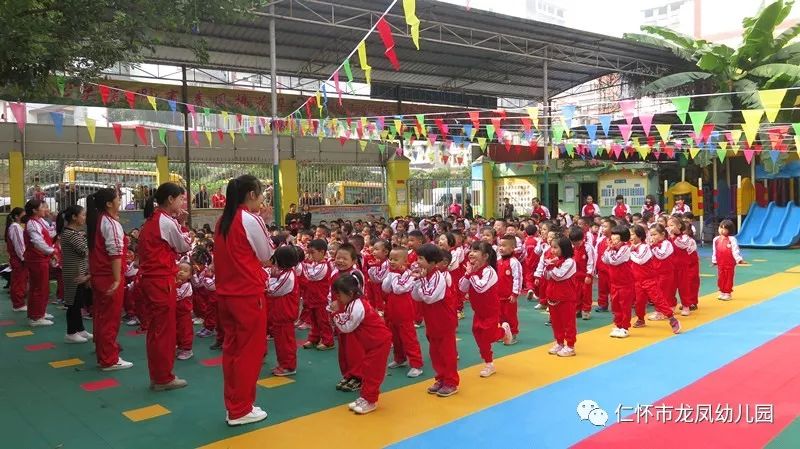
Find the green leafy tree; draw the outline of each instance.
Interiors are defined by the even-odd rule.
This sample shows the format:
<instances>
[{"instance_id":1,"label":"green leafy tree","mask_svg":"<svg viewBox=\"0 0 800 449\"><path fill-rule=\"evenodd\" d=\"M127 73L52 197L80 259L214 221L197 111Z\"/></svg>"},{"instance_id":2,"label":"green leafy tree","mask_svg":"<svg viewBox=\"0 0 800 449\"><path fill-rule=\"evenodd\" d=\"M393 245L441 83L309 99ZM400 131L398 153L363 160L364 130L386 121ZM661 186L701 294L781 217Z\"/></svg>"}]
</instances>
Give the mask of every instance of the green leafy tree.
<instances>
[{"instance_id":1,"label":"green leafy tree","mask_svg":"<svg viewBox=\"0 0 800 449\"><path fill-rule=\"evenodd\" d=\"M43 88L50 76L57 71L83 78L93 78L101 71L119 62L136 62L141 59L143 52L166 40L174 43L184 37L181 43L191 47L200 61L207 59L203 39L191 39L191 33L197 33L200 22L213 22L245 17L247 11L263 4L262 0L5 0L0 8L0 76L0 85L26 92Z\"/></svg>"}]
</instances>

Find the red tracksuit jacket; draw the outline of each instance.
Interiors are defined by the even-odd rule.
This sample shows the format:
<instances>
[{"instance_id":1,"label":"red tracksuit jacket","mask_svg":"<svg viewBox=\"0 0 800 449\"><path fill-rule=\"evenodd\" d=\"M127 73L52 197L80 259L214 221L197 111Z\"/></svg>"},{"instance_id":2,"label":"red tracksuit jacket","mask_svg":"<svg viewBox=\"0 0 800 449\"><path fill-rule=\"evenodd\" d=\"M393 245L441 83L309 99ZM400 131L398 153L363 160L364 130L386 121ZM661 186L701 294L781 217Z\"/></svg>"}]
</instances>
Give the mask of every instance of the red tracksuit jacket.
<instances>
[{"instance_id":1,"label":"red tracksuit jacket","mask_svg":"<svg viewBox=\"0 0 800 449\"><path fill-rule=\"evenodd\" d=\"M302 262L303 277L305 278L303 295L304 307L313 308L322 308L326 307L331 287L330 262L326 259L320 262L306 261Z\"/></svg>"},{"instance_id":2,"label":"red tracksuit jacket","mask_svg":"<svg viewBox=\"0 0 800 449\"><path fill-rule=\"evenodd\" d=\"M227 296L263 296L266 282L268 277L266 272L261 269L262 262L270 259L274 250L269 233L261 217L248 211L245 207L240 207L237 211L231 224L227 236L223 236L218 223L215 234L215 270L217 285L217 294Z\"/></svg>"},{"instance_id":3,"label":"red tracksuit jacket","mask_svg":"<svg viewBox=\"0 0 800 449\"><path fill-rule=\"evenodd\" d=\"M191 239L186 228L182 226L173 218L169 216L161 209L157 208L152 216L148 218L142 227L138 244L138 250L140 257L139 269L142 277L149 278L155 277L164 278L174 278L178 270L176 262L179 254L186 253L191 250Z\"/></svg>"},{"instance_id":4,"label":"red tracksuit jacket","mask_svg":"<svg viewBox=\"0 0 800 449\"><path fill-rule=\"evenodd\" d=\"M576 264L572 258L559 258L553 265L548 264L545 273L548 282L547 297L548 300L556 301L575 302L577 299L577 292L575 285Z\"/></svg>"},{"instance_id":5,"label":"red tracksuit jacket","mask_svg":"<svg viewBox=\"0 0 800 449\"><path fill-rule=\"evenodd\" d=\"M411 292L414 282L410 269L401 273L390 271L385 277L382 283L382 289L386 296L386 308L385 315L387 319L394 322L413 321L415 318L415 307L411 296Z\"/></svg>"},{"instance_id":6,"label":"red tracksuit jacket","mask_svg":"<svg viewBox=\"0 0 800 449\"><path fill-rule=\"evenodd\" d=\"M522 266L518 260L512 256L502 257L497 260L497 268L496 270L498 278L497 285L497 294L501 301L507 301L510 296L519 296L522 288Z\"/></svg>"}]
</instances>

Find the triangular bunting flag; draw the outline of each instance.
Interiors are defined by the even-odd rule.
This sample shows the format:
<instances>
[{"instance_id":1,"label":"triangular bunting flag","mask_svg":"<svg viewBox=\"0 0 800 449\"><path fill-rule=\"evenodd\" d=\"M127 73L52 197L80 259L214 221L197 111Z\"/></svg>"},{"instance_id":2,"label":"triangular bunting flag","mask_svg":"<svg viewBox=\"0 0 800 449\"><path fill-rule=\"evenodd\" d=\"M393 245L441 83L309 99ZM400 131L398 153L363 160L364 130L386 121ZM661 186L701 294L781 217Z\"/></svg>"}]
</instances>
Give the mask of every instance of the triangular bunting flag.
<instances>
[{"instance_id":1,"label":"triangular bunting flag","mask_svg":"<svg viewBox=\"0 0 800 449\"><path fill-rule=\"evenodd\" d=\"M708 113L707 111L693 111L688 113L695 133L699 135L701 134L702 128L705 123Z\"/></svg>"},{"instance_id":2,"label":"triangular bunting flag","mask_svg":"<svg viewBox=\"0 0 800 449\"><path fill-rule=\"evenodd\" d=\"M340 86L339 76L339 72L338 70L334 72L333 77L334 84L335 88L338 98L338 102L339 106L342 106L342 94Z\"/></svg>"},{"instance_id":3,"label":"triangular bunting flag","mask_svg":"<svg viewBox=\"0 0 800 449\"><path fill-rule=\"evenodd\" d=\"M521 116L520 121L523 126L525 133L530 133L532 124L530 118L522 117Z\"/></svg>"},{"instance_id":4,"label":"triangular bunting flag","mask_svg":"<svg viewBox=\"0 0 800 449\"><path fill-rule=\"evenodd\" d=\"M612 119L612 115L601 115L598 117L598 121L599 120L605 137L608 137L610 131L610 127Z\"/></svg>"},{"instance_id":5,"label":"triangular bunting flag","mask_svg":"<svg viewBox=\"0 0 800 449\"><path fill-rule=\"evenodd\" d=\"M652 121L655 114L640 114L638 117L641 124L643 128L645 136L649 136L652 125Z\"/></svg>"},{"instance_id":6,"label":"triangular bunting flag","mask_svg":"<svg viewBox=\"0 0 800 449\"><path fill-rule=\"evenodd\" d=\"M96 119L86 117L85 120L86 127L91 141L93 144L95 141L96 123Z\"/></svg>"},{"instance_id":7,"label":"triangular bunting flag","mask_svg":"<svg viewBox=\"0 0 800 449\"><path fill-rule=\"evenodd\" d=\"M670 134L671 124L656 124L655 126L658 132L661 139L664 143L668 142L670 138Z\"/></svg>"},{"instance_id":8,"label":"triangular bunting flag","mask_svg":"<svg viewBox=\"0 0 800 449\"><path fill-rule=\"evenodd\" d=\"M596 140L596 136L598 125L596 124L586 124L585 127L590 141L592 141Z\"/></svg>"},{"instance_id":9,"label":"triangular bunting flag","mask_svg":"<svg viewBox=\"0 0 800 449\"><path fill-rule=\"evenodd\" d=\"M680 120L682 124L686 124L686 115L690 106L690 97L683 96L681 97L677 97L672 99L672 103L676 108L676 113Z\"/></svg>"},{"instance_id":10,"label":"triangular bunting flag","mask_svg":"<svg viewBox=\"0 0 800 449\"><path fill-rule=\"evenodd\" d=\"M478 111L469 111L468 114L472 123L474 129L476 129L476 130L480 128L480 112Z\"/></svg>"},{"instance_id":11,"label":"triangular bunting flag","mask_svg":"<svg viewBox=\"0 0 800 449\"><path fill-rule=\"evenodd\" d=\"M361 41L357 48L360 66L364 72L367 85L371 84L371 73L372 67L369 65L367 60L366 45L365 41Z\"/></svg>"},{"instance_id":12,"label":"triangular bunting flag","mask_svg":"<svg viewBox=\"0 0 800 449\"><path fill-rule=\"evenodd\" d=\"M752 145L757 136L760 125L761 118L764 113L764 109L752 109L750 110L745 110L741 111L744 119L744 123L741 126L744 132L746 141L750 145Z\"/></svg>"},{"instance_id":13,"label":"triangular bunting flag","mask_svg":"<svg viewBox=\"0 0 800 449\"><path fill-rule=\"evenodd\" d=\"M376 28L385 47L385 55L390 62L393 68L397 71L399 71L400 67L394 47L396 46L388 23L384 17L381 17L376 24Z\"/></svg>"},{"instance_id":14,"label":"triangular bunting flag","mask_svg":"<svg viewBox=\"0 0 800 449\"><path fill-rule=\"evenodd\" d=\"M224 132L222 129L218 129L217 132L218 139L220 143L223 143L224 141ZM230 131L231 135L234 136L233 131Z\"/></svg>"},{"instance_id":15,"label":"triangular bunting flag","mask_svg":"<svg viewBox=\"0 0 800 449\"><path fill-rule=\"evenodd\" d=\"M403 6L406 24L410 27L410 34L415 47L418 51L420 48L419 44L420 30L420 21L417 17L415 12L416 6L416 0L403 0Z\"/></svg>"},{"instance_id":16,"label":"triangular bunting flag","mask_svg":"<svg viewBox=\"0 0 800 449\"><path fill-rule=\"evenodd\" d=\"M121 142L122 128L121 124L117 123L112 123L112 127L114 136L117 144L120 144ZM182 138L180 140L182 144ZM181 135L182 137L182 132L181 131Z\"/></svg>"},{"instance_id":17,"label":"triangular bunting flag","mask_svg":"<svg viewBox=\"0 0 800 449\"><path fill-rule=\"evenodd\" d=\"M144 127L145 126L135 126L135 131L141 143L141 144L145 145L147 144L146 131Z\"/></svg>"},{"instance_id":18,"label":"triangular bunting flag","mask_svg":"<svg viewBox=\"0 0 800 449\"><path fill-rule=\"evenodd\" d=\"M204 133L208 142L210 148L212 145L212 134L210 130L205 130Z\"/></svg>"},{"instance_id":19,"label":"triangular bunting flag","mask_svg":"<svg viewBox=\"0 0 800 449\"><path fill-rule=\"evenodd\" d=\"M782 102L787 92L787 89L774 89L770 90L759 90L758 93L763 109L765 110L766 116L770 123L774 123L780 110Z\"/></svg>"},{"instance_id":20,"label":"triangular bunting flag","mask_svg":"<svg viewBox=\"0 0 800 449\"><path fill-rule=\"evenodd\" d=\"M130 108L130 109L134 109L136 105L136 96L134 92L130 91L125 91L125 96Z\"/></svg>"},{"instance_id":21,"label":"triangular bunting flag","mask_svg":"<svg viewBox=\"0 0 800 449\"><path fill-rule=\"evenodd\" d=\"M471 124L465 124L463 127L463 133L466 138L471 140L471 136L473 127Z\"/></svg>"},{"instance_id":22,"label":"triangular bunting flag","mask_svg":"<svg viewBox=\"0 0 800 449\"><path fill-rule=\"evenodd\" d=\"M487 135L487 136L490 141L494 139L495 133L495 129L494 125L486 125Z\"/></svg>"},{"instance_id":23,"label":"triangular bunting flag","mask_svg":"<svg viewBox=\"0 0 800 449\"><path fill-rule=\"evenodd\" d=\"M367 140L359 140L359 145L360 149L362 152L366 149L368 142Z\"/></svg>"},{"instance_id":24,"label":"triangular bunting flag","mask_svg":"<svg viewBox=\"0 0 800 449\"><path fill-rule=\"evenodd\" d=\"M57 88L61 97L65 96L64 95L65 89L65 78L62 76L57 76L56 79Z\"/></svg>"},{"instance_id":25,"label":"triangular bunting flag","mask_svg":"<svg viewBox=\"0 0 800 449\"><path fill-rule=\"evenodd\" d=\"M156 98L153 96L149 96L149 95L146 97L147 99L154 111L157 111L157 105Z\"/></svg>"},{"instance_id":26,"label":"triangular bunting flag","mask_svg":"<svg viewBox=\"0 0 800 449\"><path fill-rule=\"evenodd\" d=\"M384 144L378 144L377 146L380 154L383 155L385 151L386 147L386 145Z\"/></svg>"},{"instance_id":27,"label":"triangular bunting flag","mask_svg":"<svg viewBox=\"0 0 800 449\"><path fill-rule=\"evenodd\" d=\"M108 86L104 85L99 85L99 89L101 100L103 104L103 105L107 105L110 94L110 89Z\"/></svg>"},{"instance_id":28,"label":"triangular bunting flag","mask_svg":"<svg viewBox=\"0 0 800 449\"><path fill-rule=\"evenodd\" d=\"M437 139L437 134L433 133L429 133L427 137L430 146L433 146Z\"/></svg>"},{"instance_id":29,"label":"triangular bunting flag","mask_svg":"<svg viewBox=\"0 0 800 449\"><path fill-rule=\"evenodd\" d=\"M480 149L485 152L487 145L487 139L484 137L478 137L477 139Z\"/></svg>"},{"instance_id":30,"label":"triangular bunting flag","mask_svg":"<svg viewBox=\"0 0 800 449\"><path fill-rule=\"evenodd\" d=\"M164 128L160 128L158 129L159 139L163 146L167 146L166 136L168 131Z\"/></svg>"},{"instance_id":31,"label":"triangular bunting flag","mask_svg":"<svg viewBox=\"0 0 800 449\"><path fill-rule=\"evenodd\" d=\"M564 132L563 125L559 122L558 122L553 125L552 134L552 142L557 145L558 144L563 140L563 136Z\"/></svg>"},{"instance_id":32,"label":"triangular bunting flag","mask_svg":"<svg viewBox=\"0 0 800 449\"><path fill-rule=\"evenodd\" d=\"M168 105L170 109L173 113L176 112L177 104L178 103L174 100L168 100Z\"/></svg>"},{"instance_id":33,"label":"triangular bunting flag","mask_svg":"<svg viewBox=\"0 0 800 449\"><path fill-rule=\"evenodd\" d=\"M565 150L568 156L570 157L574 157L574 147L575 147L574 143L570 142L567 142L563 145L565 146Z\"/></svg>"},{"instance_id":34,"label":"triangular bunting flag","mask_svg":"<svg viewBox=\"0 0 800 449\"><path fill-rule=\"evenodd\" d=\"M179 145L183 145L184 143L185 136L184 134L184 130L177 130L175 131L177 142L178 140Z\"/></svg>"},{"instance_id":35,"label":"triangular bunting flag","mask_svg":"<svg viewBox=\"0 0 800 449\"><path fill-rule=\"evenodd\" d=\"M627 141L630 140L633 125L629 124L619 124L617 125L621 134L623 138L623 141Z\"/></svg>"},{"instance_id":36,"label":"triangular bunting flag","mask_svg":"<svg viewBox=\"0 0 800 449\"><path fill-rule=\"evenodd\" d=\"M539 130L539 112L537 107L528 107L526 110L532 122L533 127L537 130Z\"/></svg>"},{"instance_id":37,"label":"triangular bunting flag","mask_svg":"<svg viewBox=\"0 0 800 449\"><path fill-rule=\"evenodd\" d=\"M54 125L56 134L58 136L62 136L63 132L63 124L64 114L61 112L50 112L51 119Z\"/></svg>"},{"instance_id":38,"label":"triangular bunting flag","mask_svg":"<svg viewBox=\"0 0 800 449\"><path fill-rule=\"evenodd\" d=\"M630 99L628 100L623 100L619 102L619 105L623 115L628 125L631 125L633 120L634 114L634 110L636 106L636 99Z\"/></svg>"},{"instance_id":39,"label":"triangular bunting flag","mask_svg":"<svg viewBox=\"0 0 800 449\"><path fill-rule=\"evenodd\" d=\"M648 158L647 157L650 152L650 148L648 146L644 145L637 145L635 148L642 160L644 161Z\"/></svg>"},{"instance_id":40,"label":"triangular bunting flag","mask_svg":"<svg viewBox=\"0 0 800 449\"><path fill-rule=\"evenodd\" d=\"M719 148L721 149L716 150L716 152L720 162L724 162L727 152L727 150L723 148Z\"/></svg>"},{"instance_id":41,"label":"triangular bunting flag","mask_svg":"<svg viewBox=\"0 0 800 449\"><path fill-rule=\"evenodd\" d=\"M354 91L353 90L352 81L353 83L353 77L351 68L349 58L343 62L343 66L347 78L347 82L350 92Z\"/></svg>"},{"instance_id":42,"label":"triangular bunting flag","mask_svg":"<svg viewBox=\"0 0 800 449\"><path fill-rule=\"evenodd\" d=\"M19 130L24 133L27 120L27 107L25 103L19 102L10 102L9 105L11 109L17 124Z\"/></svg>"},{"instance_id":43,"label":"triangular bunting flag","mask_svg":"<svg viewBox=\"0 0 800 449\"><path fill-rule=\"evenodd\" d=\"M576 109L576 105L566 105L561 108L561 112L562 116L566 129L570 129L571 125Z\"/></svg>"},{"instance_id":44,"label":"triangular bunting flag","mask_svg":"<svg viewBox=\"0 0 800 449\"><path fill-rule=\"evenodd\" d=\"M692 159L694 159L701 150L698 148L693 146L689 148L689 153Z\"/></svg>"}]
</instances>

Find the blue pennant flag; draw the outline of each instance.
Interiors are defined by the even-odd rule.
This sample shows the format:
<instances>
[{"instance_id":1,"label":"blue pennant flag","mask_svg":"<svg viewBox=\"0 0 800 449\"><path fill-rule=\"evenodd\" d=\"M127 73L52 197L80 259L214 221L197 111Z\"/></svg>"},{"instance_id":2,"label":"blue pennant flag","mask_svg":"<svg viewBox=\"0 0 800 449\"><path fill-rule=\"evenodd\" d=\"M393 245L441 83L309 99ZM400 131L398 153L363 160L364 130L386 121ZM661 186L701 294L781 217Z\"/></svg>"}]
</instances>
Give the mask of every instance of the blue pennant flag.
<instances>
[{"instance_id":1,"label":"blue pennant flag","mask_svg":"<svg viewBox=\"0 0 800 449\"><path fill-rule=\"evenodd\" d=\"M773 163L773 164L777 162L780 152L777 150L770 150L770 157Z\"/></svg>"},{"instance_id":2,"label":"blue pennant flag","mask_svg":"<svg viewBox=\"0 0 800 449\"><path fill-rule=\"evenodd\" d=\"M63 132L63 124L64 114L61 112L50 112L51 118L53 122L57 136L62 136Z\"/></svg>"},{"instance_id":3,"label":"blue pennant flag","mask_svg":"<svg viewBox=\"0 0 800 449\"><path fill-rule=\"evenodd\" d=\"M172 112L176 112L176 101L174 100L168 100L168 105Z\"/></svg>"},{"instance_id":4,"label":"blue pennant flag","mask_svg":"<svg viewBox=\"0 0 800 449\"><path fill-rule=\"evenodd\" d=\"M561 108L561 113L563 117L565 125L568 129L571 128L571 123L575 113L576 107L575 105L566 105Z\"/></svg>"},{"instance_id":5,"label":"blue pennant flag","mask_svg":"<svg viewBox=\"0 0 800 449\"><path fill-rule=\"evenodd\" d=\"M184 130L176 130L176 137L178 141L179 144L182 145L184 144Z\"/></svg>"},{"instance_id":6,"label":"blue pennant flag","mask_svg":"<svg viewBox=\"0 0 800 449\"><path fill-rule=\"evenodd\" d=\"M327 104L328 100L327 93L326 84L324 83L322 84L323 104L326 110L327 108Z\"/></svg>"},{"instance_id":7,"label":"blue pennant flag","mask_svg":"<svg viewBox=\"0 0 800 449\"><path fill-rule=\"evenodd\" d=\"M719 141L720 136L720 132L718 131L713 131L710 135L708 142L709 146L709 150L713 149L711 144L716 141Z\"/></svg>"},{"instance_id":8,"label":"blue pennant flag","mask_svg":"<svg viewBox=\"0 0 800 449\"><path fill-rule=\"evenodd\" d=\"M473 127L471 124L465 124L463 127L463 133L466 138L469 139L471 135Z\"/></svg>"},{"instance_id":9,"label":"blue pennant flag","mask_svg":"<svg viewBox=\"0 0 800 449\"><path fill-rule=\"evenodd\" d=\"M593 157L595 157L597 154L597 148L598 148L597 144L591 143L589 145L589 149L592 156Z\"/></svg>"},{"instance_id":10,"label":"blue pennant flag","mask_svg":"<svg viewBox=\"0 0 800 449\"><path fill-rule=\"evenodd\" d=\"M586 124L585 127L590 141L592 141L596 140L596 136L598 124Z\"/></svg>"},{"instance_id":11,"label":"blue pennant flag","mask_svg":"<svg viewBox=\"0 0 800 449\"><path fill-rule=\"evenodd\" d=\"M462 144L464 137L465 136L458 135L454 135L453 134L452 139L455 144L456 145L460 146Z\"/></svg>"},{"instance_id":12,"label":"blue pennant flag","mask_svg":"<svg viewBox=\"0 0 800 449\"><path fill-rule=\"evenodd\" d=\"M530 142L530 141L535 140L535 137L536 135L534 131L532 131L524 133L524 139Z\"/></svg>"},{"instance_id":13,"label":"blue pennant flag","mask_svg":"<svg viewBox=\"0 0 800 449\"><path fill-rule=\"evenodd\" d=\"M598 117L598 118L601 124L604 135L607 137L610 129L610 126L612 119L611 115L602 115Z\"/></svg>"}]
</instances>

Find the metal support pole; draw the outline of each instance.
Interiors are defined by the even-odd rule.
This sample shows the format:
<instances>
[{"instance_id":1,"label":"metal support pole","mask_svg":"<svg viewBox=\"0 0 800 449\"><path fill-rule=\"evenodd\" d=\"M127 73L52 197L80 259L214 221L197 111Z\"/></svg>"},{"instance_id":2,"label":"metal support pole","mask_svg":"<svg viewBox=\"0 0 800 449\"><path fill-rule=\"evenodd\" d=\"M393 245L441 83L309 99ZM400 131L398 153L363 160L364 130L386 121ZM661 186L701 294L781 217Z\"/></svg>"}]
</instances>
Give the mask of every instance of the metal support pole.
<instances>
[{"instance_id":1,"label":"metal support pole","mask_svg":"<svg viewBox=\"0 0 800 449\"><path fill-rule=\"evenodd\" d=\"M277 81L276 42L275 11L274 2L270 6L270 16L269 28L270 50L271 100L272 122L273 175L273 203L274 221L276 225L281 225L281 192L279 166L279 137L275 126L278 114L277 107Z\"/></svg>"},{"instance_id":2,"label":"metal support pole","mask_svg":"<svg viewBox=\"0 0 800 449\"><path fill-rule=\"evenodd\" d=\"M190 166L189 133L188 95L187 72L186 66L182 65L182 101L184 105L183 109L184 127L184 177L186 184L187 212L188 214L187 223L190 228L192 224L192 218L191 173Z\"/></svg>"},{"instance_id":3,"label":"metal support pole","mask_svg":"<svg viewBox=\"0 0 800 449\"><path fill-rule=\"evenodd\" d=\"M543 102L545 118L544 147L544 178L542 198L542 204L545 204L549 209L553 207L549 202L549 174L550 152L550 122L551 124L550 113L549 80L548 69L547 48L544 48L545 56L543 63Z\"/></svg>"},{"instance_id":4,"label":"metal support pole","mask_svg":"<svg viewBox=\"0 0 800 449\"><path fill-rule=\"evenodd\" d=\"M397 112L396 110L397 115L402 116L402 99L400 91L400 85L395 85L395 92L397 103ZM402 129L397 130L399 142L399 146L403 155L404 155L404 142ZM387 159L389 157L387 154Z\"/></svg>"}]
</instances>

